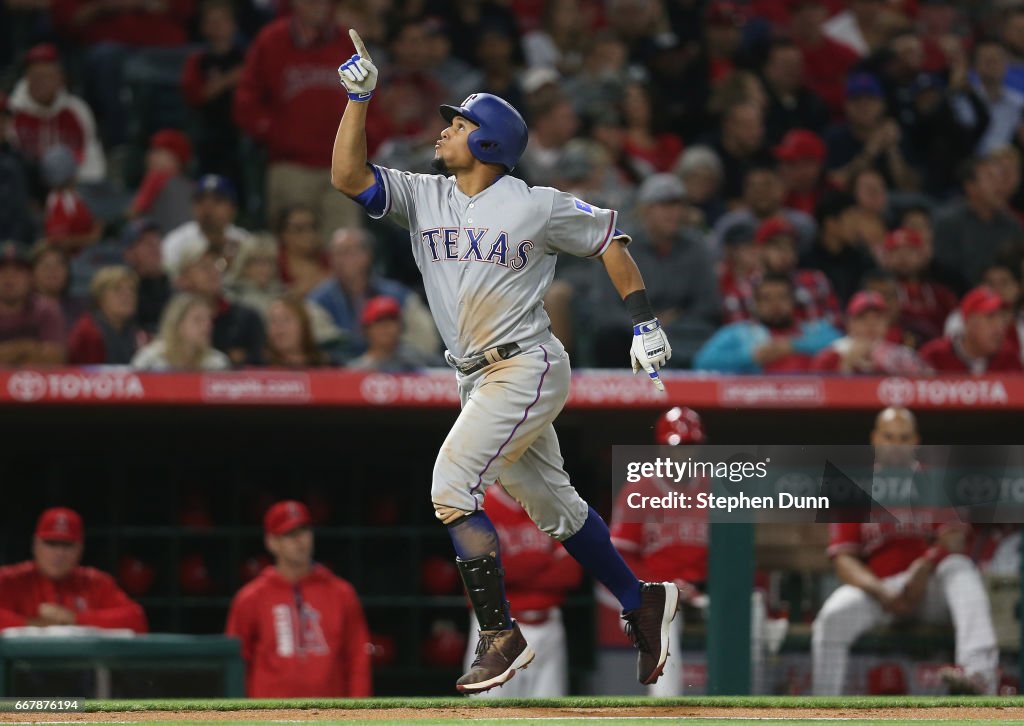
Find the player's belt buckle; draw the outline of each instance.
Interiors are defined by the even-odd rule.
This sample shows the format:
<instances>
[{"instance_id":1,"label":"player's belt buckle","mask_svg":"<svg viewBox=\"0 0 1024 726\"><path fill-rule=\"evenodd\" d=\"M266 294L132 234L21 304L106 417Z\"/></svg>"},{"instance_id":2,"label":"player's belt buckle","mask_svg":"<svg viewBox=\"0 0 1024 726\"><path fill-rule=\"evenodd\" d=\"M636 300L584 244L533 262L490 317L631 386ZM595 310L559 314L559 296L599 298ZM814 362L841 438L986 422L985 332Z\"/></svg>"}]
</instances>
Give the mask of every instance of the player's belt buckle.
<instances>
[{"instance_id":1,"label":"player's belt buckle","mask_svg":"<svg viewBox=\"0 0 1024 726\"><path fill-rule=\"evenodd\" d=\"M500 345L488 350L458 366L457 369L464 375L470 375L489 365L513 357L521 352L520 346L516 343Z\"/></svg>"}]
</instances>

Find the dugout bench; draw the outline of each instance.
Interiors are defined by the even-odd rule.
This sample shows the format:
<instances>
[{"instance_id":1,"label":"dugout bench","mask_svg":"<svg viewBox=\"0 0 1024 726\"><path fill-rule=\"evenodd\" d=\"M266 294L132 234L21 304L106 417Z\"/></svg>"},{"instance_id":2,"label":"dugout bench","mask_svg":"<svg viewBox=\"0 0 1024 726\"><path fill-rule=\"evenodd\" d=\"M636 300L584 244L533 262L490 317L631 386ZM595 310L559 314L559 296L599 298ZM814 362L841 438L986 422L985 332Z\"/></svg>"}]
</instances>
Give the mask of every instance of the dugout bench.
<instances>
[{"instance_id":1,"label":"dugout bench","mask_svg":"<svg viewBox=\"0 0 1024 726\"><path fill-rule=\"evenodd\" d=\"M0 636L0 697L15 696L72 696L103 699L110 698L194 696L196 692L191 686L186 692L154 692L139 675L145 671L161 679L160 688L174 687L174 683L187 684L202 680L211 691L210 695L221 697L245 697L244 667L237 638L215 635L148 634L122 637L73 636L69 637L29 636ZM65 674L58 679L67 688L93 688L89 693L75 692L55 693L53 672ZM118 673L133 674L128 683L118 683ZM36 679L41 683L42 693L30 693ZM175 677L166 677L167 672L175 673ZM221 685L216 688L217 675Z\"/></svg>"}]
</instances>

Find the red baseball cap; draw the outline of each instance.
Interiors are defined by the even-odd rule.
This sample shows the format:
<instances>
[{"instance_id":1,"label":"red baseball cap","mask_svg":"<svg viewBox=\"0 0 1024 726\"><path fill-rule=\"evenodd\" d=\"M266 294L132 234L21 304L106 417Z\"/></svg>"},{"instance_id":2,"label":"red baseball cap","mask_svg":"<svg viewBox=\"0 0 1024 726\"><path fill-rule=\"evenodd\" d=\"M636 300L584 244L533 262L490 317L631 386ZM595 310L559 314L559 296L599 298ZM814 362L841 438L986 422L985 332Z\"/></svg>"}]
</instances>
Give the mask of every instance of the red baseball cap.
<instances>
[{"instance_id":1,"label":"red baseball cap","mask_svg":"<svg viewBox=\"0 0 1024 726\"><path fill-rule=\"evenodd\" d=\"M810 131L802 129L793 129L786 133L782 140L773 150L774 154L779 161L788 162L806 160L824 161L826 157L826 147L824 141L816 134Z\"/></svg>"},{"instance_id":2,"label":"red baseball cap","mask_svg":"<svg viewBox=\"0 0 1024 726\"><path fill-rule=\"evenodd\" d=\"M264 517L264 529L266 534L277 535L286 534L298 528L311 525L312 519L307 506L301 502L294 500L284 500L276 503L269 508Z\"/></svg>"},{"instance_id":3,"label":"red baseball cap","mask_svg":"<svg viewBox=\"0 0 1024 726\"><path fill-rule=\"evenodd\" d=\"M884 247L887 251L901 246L924 247L924 240L918 231L910 228L898 228L888 233L885 239Z\"/></svg>"},{"instance_id":4,"label":"red baseball cap","mask_svg":"<svg viewBox=\"0 0 1024 726\"><path fill-rule=\"evenodd\" d=\"M384 319L399 319L401 316L401 307L398 301L394 297L388 296L378 296L369 300L364 307L360 318L362 326L367 326Z\"/></svg>"},{"instance_id":5,"label":"red baseball cap","mask_svg":"<svg viewBox=\"0 0 1024 726\"><path fill-rule=\"evenodd\" d=\"M25 65L27 66L36 63L54 63L59 62L59 54L56 46L50 43L40 43L30 48L25 55Z\"/></svg>"},{"instance_id":6,"label":"red baseball cap","mask_svg":"<svg viewBox=\"0 0 1024 726\"><path fill-rule=\"evenodd\" d=\"M164 149L169 151L176 156L182 166L187 165L191 157L192 149L190 139L182 132L175 129L163 129L156 132L151 136L149 145L150 149Z\"/></svg>"},{"instance_id":7,"label":"red baseball cap","mask_svg":"<svg viewBox=\"0 0 1024 726\"><path fill-rule=\"evenodd\" d=\"M853 296L847 306L847 317L856 317L865 312L872 311L885 312L887 308L885 301L881 294L875 291L860 291Z\"/></svg>"},{"instance_id":8,"label":"red baseball cap","mask_svg":"<svg viewBox=\"0 0 1024 726\"><path fill-rule=\"evenodd\" d=\"M974 314L989 314L1000 310L1005 306L1001 297L991 288L987 286L979 286L968 292L962 299L960 305L960 311L964 318Z\"/></svg>"},{"instance_id":9,"label":"red baseball cap","mask_svg":"<svg viewBox=\"0 0 1024 726\"><path fill-rule=\"evenodd\" d=\"M778 217L773 217L764 221L759 225L755 234L755 243L759 245L765 244L777 237L782 236L795 237L795 229L791 223L784 218Z\"/></svg>"},{"instance_id":10,"label":"red baseball cap","mask_svg":"<svg viewBox=\"0 0 1024 726\"><path fill-rule=\"evenodd\" d=\"M83 521L79 514L70 508L60 507L54 507L44 511L38 519L35 531L35 536L42 540L75 543L82 543L84 536Z\"/></svg>"}]
</instances>

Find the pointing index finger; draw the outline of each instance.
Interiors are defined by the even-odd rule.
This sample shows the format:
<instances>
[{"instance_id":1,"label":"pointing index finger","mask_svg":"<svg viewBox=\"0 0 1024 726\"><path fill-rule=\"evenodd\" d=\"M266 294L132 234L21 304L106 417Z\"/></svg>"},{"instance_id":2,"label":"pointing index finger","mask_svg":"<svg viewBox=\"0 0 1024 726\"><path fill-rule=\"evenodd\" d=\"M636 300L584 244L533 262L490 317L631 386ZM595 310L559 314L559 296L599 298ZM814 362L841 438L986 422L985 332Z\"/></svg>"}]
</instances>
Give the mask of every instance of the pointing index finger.
<instances>
[{"instance_id":1,"label":"pointing index finger","mask_svg":"<svg viewBox=\"0 0 1024 726\"><path fill-rule=\"evenodd\" d=\"M357 52L361 57L367 60L371 60L364 43L356 30L353 28L349 30L349 34Z\"/></svg>"}]
</instances>

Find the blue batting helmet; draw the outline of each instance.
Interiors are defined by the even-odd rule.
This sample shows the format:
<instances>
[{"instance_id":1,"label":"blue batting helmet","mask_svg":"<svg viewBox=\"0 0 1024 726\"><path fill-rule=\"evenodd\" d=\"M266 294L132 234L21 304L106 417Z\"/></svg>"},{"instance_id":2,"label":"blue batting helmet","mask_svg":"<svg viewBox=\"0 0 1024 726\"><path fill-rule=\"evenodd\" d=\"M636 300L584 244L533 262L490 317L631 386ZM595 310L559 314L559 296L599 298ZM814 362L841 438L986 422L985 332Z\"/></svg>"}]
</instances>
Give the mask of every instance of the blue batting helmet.
<instances>
[{"instance_id":1,"label":"blue batting helmet","mask_svg":"<svg viewBox=\"0 0 1024 726\"><path fill-rule=\"evenodd\" d=\"M483 162L502 164L510 171L514 168L527 145L528 131L525 121L516 109L502 98L488 93L476 93L467 97L460 106L440 105L440 112L443 118L450 123L455 116L462 116L480 127L469 134L468 140L469 148L474 157Z\"/></svg>"}]
</instances>

